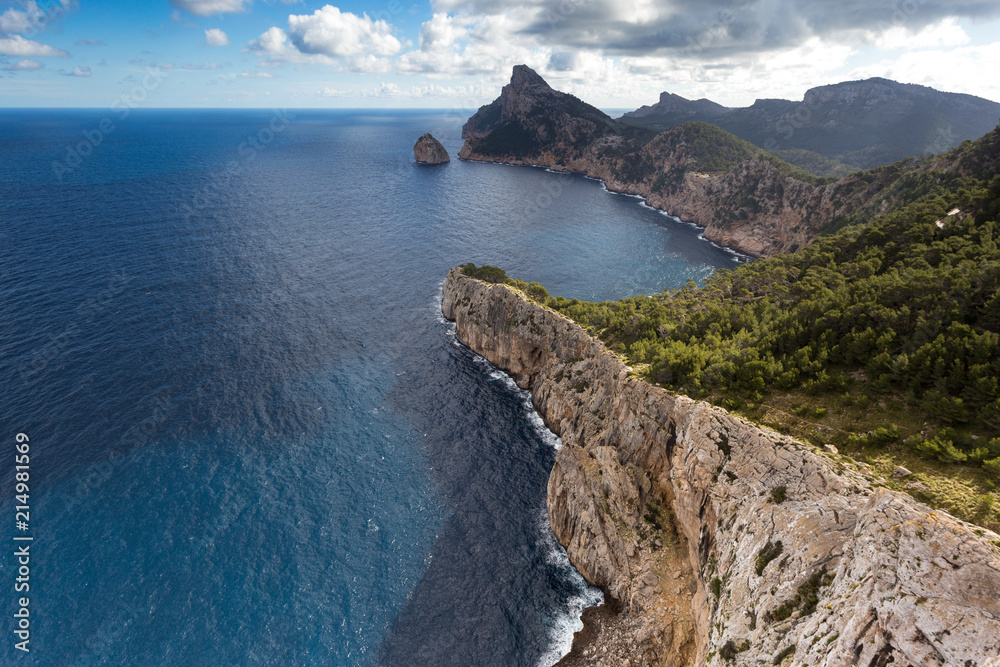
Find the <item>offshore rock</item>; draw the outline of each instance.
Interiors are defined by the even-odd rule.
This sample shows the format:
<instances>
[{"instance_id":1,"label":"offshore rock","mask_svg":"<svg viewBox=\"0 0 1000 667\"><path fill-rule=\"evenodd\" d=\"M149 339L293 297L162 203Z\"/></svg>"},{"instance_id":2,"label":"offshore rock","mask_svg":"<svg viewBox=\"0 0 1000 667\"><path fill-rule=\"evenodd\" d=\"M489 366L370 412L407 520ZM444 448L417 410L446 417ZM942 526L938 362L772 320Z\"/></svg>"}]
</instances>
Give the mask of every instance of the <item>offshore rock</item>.
<instances>
[{"instance_id":1,"label":"offshore rock","mask_svg":"<svg viewBox=\"0 0 1000 667\"><path fill-rule=\"evenodd\" d=\"M447 151L442 144L429 133L425 133L417 141L414 146L414 152L415 158L418 163L429 164L440 164L450 162L450 157Z\"/></svg>"},{"instance_id":2,"label":"offshore rock","mask_svg":"<svg viewBox=\"0 0 1000 667\"><path fill-rule=\"evenodd\" d=\"M548 484L548 513L554 533L586 580L603 588L619 612L610 632L600 633L571 664L608 664L626 654L631 665L750 665L791 663L830 666L909 665L992 666L1000 651L1000 537L921 504L908 495L873 486L863 468L732 415L719 408L662 390L631 374L631 369L575 323L529 300L511 287L480 282L453 268L443 287L442 313L456 323L459 338L531 392L533 406L562 441Z\"/></svg>"}]
</instances>

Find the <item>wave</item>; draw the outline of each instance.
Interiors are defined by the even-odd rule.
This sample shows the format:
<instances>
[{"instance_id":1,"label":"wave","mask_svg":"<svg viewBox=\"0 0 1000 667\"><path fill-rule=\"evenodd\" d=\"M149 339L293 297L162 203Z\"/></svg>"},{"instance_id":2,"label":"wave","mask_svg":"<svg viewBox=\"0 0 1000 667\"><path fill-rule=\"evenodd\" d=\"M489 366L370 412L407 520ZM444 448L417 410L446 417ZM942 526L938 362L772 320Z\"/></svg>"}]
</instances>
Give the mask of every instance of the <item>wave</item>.
<instances>
[{"instance_id":1,"label":"wave","mask_svg":"<svg viewBox=\"0 0 1000 667\"><path fill-rule=\"evenodd\" d=\"M579 592L567 600L565 607L548 619L550 626L550 647L544 652L539 661L539 667L551 667L568 654L572 648L574 634L583 629L582 613L586 608L601 605L604 601L604 596L599 589L589 586L584 579L572 565L565 550L558 542L552 532L546 510L540 510L537 526L540 534L538 545L545 555L546 561L561 570Z\"/></svg>"}]
</instances>

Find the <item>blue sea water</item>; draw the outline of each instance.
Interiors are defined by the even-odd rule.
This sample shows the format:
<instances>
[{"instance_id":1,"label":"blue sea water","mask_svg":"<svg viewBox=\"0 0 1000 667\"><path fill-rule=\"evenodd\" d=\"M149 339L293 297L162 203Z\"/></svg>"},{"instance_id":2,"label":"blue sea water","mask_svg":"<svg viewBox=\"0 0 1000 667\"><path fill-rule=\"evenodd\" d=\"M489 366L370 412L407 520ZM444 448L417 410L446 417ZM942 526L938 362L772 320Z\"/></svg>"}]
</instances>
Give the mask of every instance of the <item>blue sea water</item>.
<instances>
[{"instance_id":1,"label":"blue sea water","mask_svg":"<svg viewBox=\"0 0 1000 667\"><path fill-rule=\"evenodd\" d=\"M0 457L0 565L0 663L64 665L550 665L567 650L582 607L600 598L571 567L547 526L544 489L559 441L542 427L526 395L460 343L439 314L440 285L449 267L469 261L494 264L567 298L609 299L659 291L733 265L733 255L699 239L699 232L583 177L530 168L460 162L431 168L413 163L412 144L429 130L457 157L464 114L431 112L134 110L126 117L101 110L1 110L0 120L0 435L7 453ZM21 431L30 437L30 525L26 532L15 527L14 438ZM15 535L31 535L29 593L16 593ZM30 597L30 654L15 649L16 598Z\"/></svg>"}]
</instances>

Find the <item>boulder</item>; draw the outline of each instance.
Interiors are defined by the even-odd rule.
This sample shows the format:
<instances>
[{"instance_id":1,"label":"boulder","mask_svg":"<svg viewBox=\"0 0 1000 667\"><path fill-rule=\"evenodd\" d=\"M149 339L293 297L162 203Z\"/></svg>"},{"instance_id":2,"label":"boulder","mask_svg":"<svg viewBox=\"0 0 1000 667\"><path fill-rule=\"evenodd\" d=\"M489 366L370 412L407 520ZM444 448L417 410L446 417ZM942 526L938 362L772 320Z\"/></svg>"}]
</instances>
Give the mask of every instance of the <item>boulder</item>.
<instances>
[{"instance_id":1,"label":"boulder","mask_svg":"<svg viewBox=\"0 0 1000 667\"><path fill-rule=\"evenodd\" d=\"M417 141L414 146L414 153L416 161L423 164L440 164L450 162L450 157L447 151L442 144L429 133L425 133Z\"/></svg>"}]
</instances>

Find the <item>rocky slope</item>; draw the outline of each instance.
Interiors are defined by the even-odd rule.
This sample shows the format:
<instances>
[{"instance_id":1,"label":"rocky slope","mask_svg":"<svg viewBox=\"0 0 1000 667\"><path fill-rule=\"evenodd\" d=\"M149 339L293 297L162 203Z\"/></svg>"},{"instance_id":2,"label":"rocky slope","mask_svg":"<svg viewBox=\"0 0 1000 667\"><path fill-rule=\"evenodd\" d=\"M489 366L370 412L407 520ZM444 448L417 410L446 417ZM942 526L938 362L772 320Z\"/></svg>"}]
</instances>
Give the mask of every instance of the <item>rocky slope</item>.
<instances>
[{"instance_id":1,"label":"rocky slope","mask_svg":"<svg viewBox=\"0 0 1000 667\"><path fill-rule=\"evenodd\" d=\"M1000 118L1000 103L971 95L943 92L925 86L898 83L883 77L818 87L808 90L801 101L772 99L758 100L750 107L727 109L708 100L691 101L664 92L656 104L642 107L623 116L625 121L662 129L684 122L699 120L710 122L769 151L800 149L864 168L888 164L911 156L943 152L966 140L976 139L992 129Z\"/></svg>"},{"instance_id":2,"label":"rocky slope","mask_svg":"<svg viewBox=\"0 0 1000 667\"><path fill-rule=\"evenodd\" d=\"M425 133L417 141L414 146L414 151L415 159L418 163L431 164L440 164L450 162L450 157L447 151L442 144L429 133Z\"/></svg>"},{"instance_id":3,"label":"rocky slope","mask_svg":"<svg viewBox=\"0 0 1000 667\"><path fill-rule=\"evenodd\" d=\"M823 232L872 205L875 197L915 166L901 165L852 175L826 186L758 148L709 124L689 123L658 133L622 124L572 96L552 89L541 77L525 66L517 66L499 98L473 115L463 128L464 144L458 156L463 159L546 166L554 170L577 171L603 180L610 190L644 196L650 205L705 228L705 238L754 256L770 256L800 248ZM881 213L881 200L873 210Z\"/></svg>"},{"instance_id":4,"label":"rocky slope","mask_svg":"<svg viewBox=\"0 0 1000 667\"><path fill-rule=\"evenodd\" d=\"M510 287L476 281L454 268L444 282L443 315L456 322L459 338L530 391L535 408L562 441L548 485L548 511L553 530L574 564L591 583L601 586L622 610L610 627L599 629L592 644L572 657L572 664L705 665L801 664L835 666L936 665L986 667L1000 654L1000 537L919 504L908 496L881 488L849 459L826 454L702 403L671 394L630 375L630 369L573 322L529 301Z\"/></svg>"}]
</instances>

